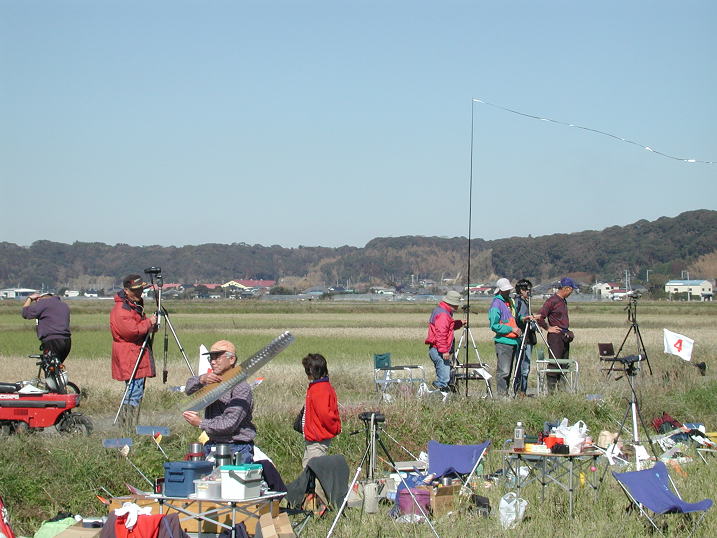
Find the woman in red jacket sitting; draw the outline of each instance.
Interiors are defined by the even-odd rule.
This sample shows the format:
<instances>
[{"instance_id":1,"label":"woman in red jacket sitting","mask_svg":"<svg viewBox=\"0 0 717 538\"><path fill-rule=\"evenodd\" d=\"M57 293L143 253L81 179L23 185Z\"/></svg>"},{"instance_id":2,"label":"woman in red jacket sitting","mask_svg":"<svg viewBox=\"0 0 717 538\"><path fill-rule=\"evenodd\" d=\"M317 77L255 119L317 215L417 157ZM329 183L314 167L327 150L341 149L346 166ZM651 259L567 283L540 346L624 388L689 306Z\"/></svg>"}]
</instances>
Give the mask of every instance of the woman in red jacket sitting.
<instances>
[{"instance_id":1,"label":"woman in red jacket sitting","mask_svg":"<svg viewBox=\"0 0 717 538\"><path fill-rule=\"evenodd\" d=\"M309 354L301 360L309 381L302 420L302 428L306 446L302 461L302 467L305 468L309 460L316 457L327 455L331 439L341 432L341 421L339 415L337 397L335 392L329 381L326 359L321 354Z\"/></svg>"}]
</instances>

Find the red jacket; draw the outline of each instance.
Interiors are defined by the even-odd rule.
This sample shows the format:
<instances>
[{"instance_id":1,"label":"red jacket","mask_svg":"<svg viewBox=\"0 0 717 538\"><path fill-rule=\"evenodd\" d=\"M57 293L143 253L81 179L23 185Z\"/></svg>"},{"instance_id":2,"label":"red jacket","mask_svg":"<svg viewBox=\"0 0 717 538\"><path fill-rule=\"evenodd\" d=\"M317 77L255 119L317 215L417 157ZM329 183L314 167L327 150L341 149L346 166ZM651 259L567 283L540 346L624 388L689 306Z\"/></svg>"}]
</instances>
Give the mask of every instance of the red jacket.
<instances>
[{"instance_id":1,"label":"red jacket","mask_svg":"<svg viewBox=\"0 0 717 538\"><path fill-rule=\"evenodd\" d=\"M115 303L110 315L110 327L113 339L112 348L112 377L116 380L126 381L130 379L135 364L145 337L152 328L152 322L144 316L142 304L131 301L126 295L124 291L120 291L114 298ZM144 352L135 376L136 379L155 376L155 367L151 349L147 347Z\"/></svg>"},{"instance_id":2,"label":"red jacket","mask_svg":"<svg viewBox=\"0 0 717 538\"><path fill-rule=\"evenodd\" d=\"M306 441L313 442L324 441L332 438L341 433L341 421L339 416L337 396L327 377L310 382L306 395L304 418L304 437Z\"/></svg>"},{"instance_id":3,"label":"red jacket","mask_svg":"<svg viewBox=\"0 0 717 538\"><path fill-rule=\"evenodd\" d=\"M444 302L440 302L438 306L434 309L429 319L428 332L425 343L431 346L436 347L439 353L447 353L452 351L454 338L454 330L460 329L463 326L462 321L453 319L453 308Z\"/></svg>"}]
</instances>

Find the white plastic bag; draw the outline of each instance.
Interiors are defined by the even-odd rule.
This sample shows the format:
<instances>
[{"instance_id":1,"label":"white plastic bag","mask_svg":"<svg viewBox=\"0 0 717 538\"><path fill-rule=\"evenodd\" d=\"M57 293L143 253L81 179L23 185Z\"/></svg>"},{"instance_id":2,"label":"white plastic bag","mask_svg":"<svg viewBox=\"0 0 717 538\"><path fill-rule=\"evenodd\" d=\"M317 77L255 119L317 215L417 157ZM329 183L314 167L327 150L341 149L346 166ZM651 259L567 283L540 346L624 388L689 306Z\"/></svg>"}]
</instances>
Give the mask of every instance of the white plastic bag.
<instances>
[{"instance_id":1,"label":"white plastic bag","mask_svg":"<svg viewBox=\"0 0 717 538\"><path fill-rule=\"evenodd\" d=\"M502 497L499 504L499 514L500 522L504 530L513 528L518 523L523 520L528 502L524 499L517 497L517 494L513 492L509 492Z\"/></svg>"},{"instance_id":2,"label":"white plastic bag","mask_svg":"<svg viewBox=\"0 0 717 538\"><path fill-rule=\"evenodd\" d=\"M556 430L557 436L564 439L564 444L568 446L571 454L580 452L587 436L588 429L585 423L581 419L570 427L567 418L563 418Z\"/></svg>"}]
</instances>

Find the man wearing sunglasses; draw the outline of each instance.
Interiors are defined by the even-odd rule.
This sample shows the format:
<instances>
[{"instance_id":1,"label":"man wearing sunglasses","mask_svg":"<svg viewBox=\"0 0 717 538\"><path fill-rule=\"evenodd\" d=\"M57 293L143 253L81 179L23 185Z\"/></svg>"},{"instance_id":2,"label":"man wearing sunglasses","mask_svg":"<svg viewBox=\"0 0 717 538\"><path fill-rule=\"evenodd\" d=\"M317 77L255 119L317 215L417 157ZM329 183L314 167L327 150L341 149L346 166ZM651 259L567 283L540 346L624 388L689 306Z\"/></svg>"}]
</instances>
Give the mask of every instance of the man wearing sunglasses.
<instances>
[{"instance_id":1,"label":"man wearing sunglasses","mask_svg":"<svg viewBox=\"0 0 717 538\"><path fill-rule=\"evenodd\" d=\"M188 423L205 431L210 440L204 446L206 455L210 453L212 446L219 444L230 444L232 454L240 453L236 463L252 463L256 428L252 421L253 407L253 398L251 388L245 380L239 383L206 408L203 420L196 411L185 411L182 416ZM235 345L228 341L220 340L212 345L209 352L211 372L188 378L185 389L186 394L190 395L208 384L223 382L223 375L235 367L237 358Z\"/></svg>"}]
</instances>

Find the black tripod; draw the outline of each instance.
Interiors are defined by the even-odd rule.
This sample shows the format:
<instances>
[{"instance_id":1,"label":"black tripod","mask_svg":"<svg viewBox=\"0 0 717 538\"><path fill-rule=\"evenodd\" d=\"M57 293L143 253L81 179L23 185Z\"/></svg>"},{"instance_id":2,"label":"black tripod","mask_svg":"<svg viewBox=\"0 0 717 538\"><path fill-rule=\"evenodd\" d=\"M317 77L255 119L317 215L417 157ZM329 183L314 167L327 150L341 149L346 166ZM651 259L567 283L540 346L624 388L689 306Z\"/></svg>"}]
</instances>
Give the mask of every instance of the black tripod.
<instances>
[{"instance_id":1,"label":"black tripod","mask_svg":"<svg viewBox=\"0 0 717 538\"><path fill-rule=\"evenodd\" d=\"M538 334L541 338L550 355L561 374L564 374L562 366L555 356L551 348L548 344L545 336L538 325L534 320L531 319L526 322L522 337L518 355L515 361L514 369L512 374L513 384L513 395L517 397L518 389L518 376L521 371L522 364L525 359L528 344L534 346L528 340L531 334ZM529 289L526 300L528 308L528 315L532 317L532 309L531 302L532 294Z\"/></svg>"},{"instance_id":2,"label":"black tripod","mask_svg":"<svg viewBox=\"0 0 717 538\"><path fill-rule=\"evenodd\" d=\"M633 291L628 294L629 302L625 309L630 326L614 357L616 361L619 360L622 351L630 335L634 333L636 340L636 355L643 357L639 360L646 362L650 375L653 373L651 367L644 343L642 338L637 320L637 304L640 294ZM609 377L615 366L614 360L607 372L605 377Z\"/></svg>"},{"instance_id":3,"label":"black tripod","mask_svg":"<svg viewBox=\"0 0 717 538\"><path fill-rule=\"evenodd\" d=\"M152 352L154 334L160 329L163 317L166 322L164 326L163 367L163 383L166 383L168 375L167 364L168 342L168 337L167 328L169 328L192 376L194 372L190 364L184 349L173 326L168 312L162 304L162 298L163 278L161 272L161 268L155 267L151 267L143 271L150 276L150 283L155 290L156 313L157 319L156 325L146 334L136 360L130 377L128 381L115 417L113 423L116 424L118 420L123 406L128 405L126 401L127 396L135 380L137 371L142 358L147 348ZM155 286L155 277L156 279L156 289Z\"/></svg>"},{"instance_id":4,"label":"black tripod","mask_svg":"<svg viewBox=\"0 0 717 538\"><path fill-rule=\"evenodd\" d=\"M634 379L639 371L638 363L648 359L638 354L620 358L600 359L611 362L613 367L618 362L622 364L622 368L615 368L615 371L624 372L630 388L630 398L623 419L619 424L618 435L613 442L613 446L616 445L621 433L624 429L629 414L632 422L632 436L631 443L635 450L635 470L641 470L641 464L640 453L646 452L639 437L638 420L641 425L656 458L658 457L653 445L644 421L640 413L638 398L635 387ZM607 469L606 465L601 481L603 480Z\"/></svg>"},{"instance_id":5,"label":"black tripod","mask_svg":"<svg viewBox=\"0 0 717 538\"><path fill-rule=\"evenodd\" d=\"M359 477L363 466L368 462L368 467L366 467L366 477L368 482L373 482L375 478L377 444L381 448L392 468L394 472L400 476L401 480L421 514L429 525L435 536L439 537L434 527L423 508L399 471L394 461L383 442L380 435L382 428L380 425L385 422L385 415L375 412L364 412L359 415L359 419L363 421L365 430L366 442L366 448L347 493L328 533L327 538L331 536L340 516L345 508L350 494Z\"/></svg>"}]
</instances>

